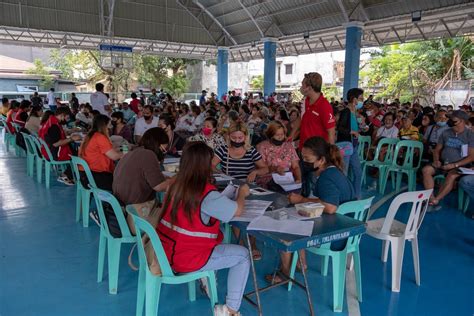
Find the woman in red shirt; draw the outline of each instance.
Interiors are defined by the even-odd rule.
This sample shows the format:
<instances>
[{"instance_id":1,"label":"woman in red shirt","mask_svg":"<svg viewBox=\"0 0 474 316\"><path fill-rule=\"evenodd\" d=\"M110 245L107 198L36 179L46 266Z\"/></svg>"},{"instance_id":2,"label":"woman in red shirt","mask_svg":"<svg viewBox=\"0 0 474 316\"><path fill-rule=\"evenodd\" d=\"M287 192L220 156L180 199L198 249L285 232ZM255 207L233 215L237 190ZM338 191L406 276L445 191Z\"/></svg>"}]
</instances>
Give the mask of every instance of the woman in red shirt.
<instances>
[{"instance_id":1,"label":"woman in red shirt","mask_svg":"<svg viewBox=\"0 0 474 316\"><path fill-rule=\"evenodd\" d=\"M87 162L92 174L98 188L109 191L112 191L112 187L114 166L114 161L118 160L124 155L121 153L114 149L109 137L109 129L110 117L100 114L95 116L92 124L92 128L85 138L79 150L79 156ZM86 175L84 171L80 171L82 184L87 188L88 184Z\"/></svg>"}]
</instances>

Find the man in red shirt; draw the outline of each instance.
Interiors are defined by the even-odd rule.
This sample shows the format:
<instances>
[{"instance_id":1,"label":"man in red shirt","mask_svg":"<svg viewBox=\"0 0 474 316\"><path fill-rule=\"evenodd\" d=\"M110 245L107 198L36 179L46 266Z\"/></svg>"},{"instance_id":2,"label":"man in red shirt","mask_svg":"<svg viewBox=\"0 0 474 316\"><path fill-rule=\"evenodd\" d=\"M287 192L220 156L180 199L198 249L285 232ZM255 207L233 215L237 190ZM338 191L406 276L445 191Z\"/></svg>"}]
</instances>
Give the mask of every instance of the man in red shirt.
<instances>
[{"instance_id":1,"label":"man in red shirt","mask_svg":"<svg viewBox=\"0 0 474 316\"><path fill-rule=\"evenodd\" d=\"M129 104L131 110L137 114L138 114L139 110L139 106L141 106L140 99L138 99L137 94L133 92L132 94L131 92L131 97L132 99Z\"/></svg>"},{"instance_id":2,"label":"man in red shirt","mask_svg":"<svg viewBox=\"0 0 474 316\"><path fill-rule=\"evenodd\" d=\"M322 137L331 144L335 144L335 127L336 123L332 107L330 104L321 92L322 82L322 78L320 74L316 72L305 74L300 91L305 97L304 106L304 113L301 122L299 147L300 151L305 141L310 138L316 136Z\"/></svg>"}]
</instances>

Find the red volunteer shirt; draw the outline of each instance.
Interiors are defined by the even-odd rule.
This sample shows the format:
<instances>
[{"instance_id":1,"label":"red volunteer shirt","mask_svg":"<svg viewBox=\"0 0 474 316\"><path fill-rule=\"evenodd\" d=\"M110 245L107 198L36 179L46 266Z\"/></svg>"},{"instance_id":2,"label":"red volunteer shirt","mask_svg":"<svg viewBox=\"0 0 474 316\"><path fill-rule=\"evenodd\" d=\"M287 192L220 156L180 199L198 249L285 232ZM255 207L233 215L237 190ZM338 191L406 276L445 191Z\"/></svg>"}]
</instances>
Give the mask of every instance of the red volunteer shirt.
<instances>
[{"instance_id":1,"label":"red volunteer shirt","mask_svg":"<svg viewBox=\"0 0 474 316\"><path fill-rule=\"evenodd\" d=\"M325 97L324 97L322 92L320 96L313 104L309 104L309 98L305 98L305 110L301 122L300 133L299 150L303 147L304 142L308 139L312 137L318 136L324 138L327 142L328 138L328 129L335 127L335 120L332 107Z\"/></svg>"},{"instance_id":2,"label":"red volunteer shirt","mask_svg":"<svg viewBox=\"0 0 474 316\"><path fill-rule=\"evenodd\" d=\"M129 105L133 112L135 112L135 114L138 114L139 110L140 100L138 99L132 99Z\"/></svg>"}]
</instances>

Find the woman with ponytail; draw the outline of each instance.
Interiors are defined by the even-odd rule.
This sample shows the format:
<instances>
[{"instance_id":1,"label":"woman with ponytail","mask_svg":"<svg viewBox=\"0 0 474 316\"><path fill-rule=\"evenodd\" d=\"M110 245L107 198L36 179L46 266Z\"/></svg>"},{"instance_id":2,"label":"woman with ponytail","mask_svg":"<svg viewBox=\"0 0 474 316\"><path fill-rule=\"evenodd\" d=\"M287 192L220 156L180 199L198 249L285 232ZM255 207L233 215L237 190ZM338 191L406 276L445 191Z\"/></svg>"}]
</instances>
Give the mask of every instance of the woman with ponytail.
<instances>
[{"instance_id":1,"label":"woman with ponytail","mask_svg":"<svg viewBox=\"0 0 474 316\"><path fill-rule=\"evenodd\" d=\"M351 183L343 173L343 160L339 148L335 145L330 144L320 137L311 137L305 141L301 153L302 153L303 163L307 169L311 169L315 173L315 177L309 177L310 183L302 183L310 188L305 192L310 192L310 196L304 197L298 194L291 193L288 198L291 204L310 202L316 202L324 205L324 212L330 214L336 213L338 206L341 204L355 199L354 190ZM289 275L292 255L288 252L281 252L281 270L285 275ZM266 279L270 282L277 282L282 281L280 277L267 274ZM299 251L300 254L306 271L306 260L304 251ZM342 249L346 242L342 242ZM339 243L336 247L340 247Z\"/></svg>"},{"instance_id":2,"label":"woman with ponytail","mask_svg":"<svg viewBox=\"0 0 474 316\"><path fill-rule=\"evenodd\" d=\"M82 144L79 150L79 156L87 162L92 172L92 175L98 187L103 190L112 191L113 174L115 166L113 162L122 158L123 154L114 149L109 137L109 128L110 118L105 115L101 114L94 117L91 130L89 131ZM88 181L85 172L80 170L82 184L86 187L88 186Z\"/></svg>"},{"instance_id":3,"label":"woman with ponytail","mask_svg":"<svg viewBox=\"0 0 474 316\"><path fill-rule=\"evenodd\" d=\"M308 202L316 202L324 204L324 212L331 214L335 213L339 205L345 202L355 199L353 186L343 172L343 160L338 147L328 143L322 137L312 137L305 142L302 149L302 154L303 162L308 169L312 169L315 175L309 183L303 183L309 193L307 197L297 194L289 194L289 201L294 204Z\"/></svg>"}]
</instances>

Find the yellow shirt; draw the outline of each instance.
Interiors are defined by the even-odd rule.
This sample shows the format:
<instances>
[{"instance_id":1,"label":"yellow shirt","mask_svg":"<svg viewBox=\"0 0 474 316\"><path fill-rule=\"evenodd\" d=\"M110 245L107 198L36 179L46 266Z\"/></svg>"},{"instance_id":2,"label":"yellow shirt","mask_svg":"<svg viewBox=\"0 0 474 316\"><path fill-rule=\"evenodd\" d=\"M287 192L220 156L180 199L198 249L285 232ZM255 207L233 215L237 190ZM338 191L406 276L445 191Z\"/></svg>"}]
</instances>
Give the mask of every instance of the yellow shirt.
<instances>
[{"instance_id":1,"label":"yellow shirt","mask_svg":"<svg viewBox=\"0 0 474 316\"><path fill-rule=\"evenodd\" d=\"M2 106L0 109L0 115L6 116L9 110L9 107Z\"/></svg>"},{"instance_id":2,"label":"yellow shirt","mask_svg":"<svg viewBox=\"0 0 474 316\"><path fill-rule=\"evenodd\" d=\"M405 128L400 129L399 134L399 138L407 140L419 140L419 132L418 128L412 125L409 129L403 129Z\"/></svg>"}]
</instances>

